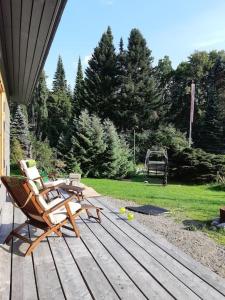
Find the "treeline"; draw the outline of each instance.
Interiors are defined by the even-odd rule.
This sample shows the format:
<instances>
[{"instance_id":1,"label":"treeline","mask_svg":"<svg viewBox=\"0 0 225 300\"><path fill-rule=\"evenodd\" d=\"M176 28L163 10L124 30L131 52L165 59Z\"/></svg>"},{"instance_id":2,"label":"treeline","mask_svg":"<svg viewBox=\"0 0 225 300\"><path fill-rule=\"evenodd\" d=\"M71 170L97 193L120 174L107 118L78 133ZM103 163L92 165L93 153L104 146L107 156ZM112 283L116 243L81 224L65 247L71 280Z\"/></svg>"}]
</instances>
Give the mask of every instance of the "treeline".
<instances>
[{"instance_id":1,"label":"treeline","mask_svg":"<svg viewBox=\"0 0 225 300\"><path fill-rule=\"evenodd\" d=\"M128 145L132 148L134 130L136 137L136 160L143 162L146 150L154 144L174 149L174 145L167 145L169 140L179 141L175 148L185 148L187 144L186 139L189 128L190 98L190 85L193 79L196 85L195 111L193 129L193 147L198 147L208 152L224 154L225 150L225 83L225 51L195 52L184 62L180 63L176 69L172 69L172 63L167 55L154 65L152 53L148 47L146 41L138 29L131 29L126 48L121 37L118 50L115 49L111 30L109 26L95 48L86 68L83 73L81 61L79 58L74 90L67 84L62 58L59 57L51 91L47 87L44 71L34 92L33 98L28 108L28 117L24 114L29 124L29 131L34 133L36 141L49 144L54 153L55 157L63 161L68 169L72 165L87 174L86 165L96 165L99 159L87 150L88 144L96 147L103 142L105 159L109 159L109 151L106 155L108 137L106 124L110 124L126 159L127 173L130 168L129 162L132 160ZM95 120L98 124L100 134L96 139L96 143L92 140L89 144L88 139L93 137L93 125L88 124L87 120ZM88 174L94 176L104 176L104 172L99 169L96 174ZM11 123L16 128L15 117ZM90 132L81 132L85 127ZM28 151L24 147L24 141L21 141L22 148ZM87 122L83 128L80 123ZM12 108L15 112L19 108ZM27 109L23 108L22 113ZM99 138L102 134L103 138ZM87 160L87 164L83 162Z\"/></svg>"}]
</instances>

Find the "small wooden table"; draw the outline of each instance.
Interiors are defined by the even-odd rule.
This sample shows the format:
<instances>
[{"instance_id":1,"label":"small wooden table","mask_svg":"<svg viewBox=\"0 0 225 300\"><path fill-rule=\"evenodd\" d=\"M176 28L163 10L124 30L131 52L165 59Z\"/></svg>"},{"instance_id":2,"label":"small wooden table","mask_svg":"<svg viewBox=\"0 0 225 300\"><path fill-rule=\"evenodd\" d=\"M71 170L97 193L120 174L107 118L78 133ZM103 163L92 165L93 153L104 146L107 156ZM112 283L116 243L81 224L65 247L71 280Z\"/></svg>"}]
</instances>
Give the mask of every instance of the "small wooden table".
<instances>
[{"instance_id":1,"label":"small wooden table","mask_svg":"<svg viewBox=\"0 0 225 300\"><path fill-rule=\"evenodd\" d=\"M64 183L63 183L58 186L58 187L63 190L67 192L68 193L72 193L76 195L78 199L78 201L84 200L84 196L83 194L84 188L78 187L79 186L68 185Z\"/></svg>"}]
</instances>

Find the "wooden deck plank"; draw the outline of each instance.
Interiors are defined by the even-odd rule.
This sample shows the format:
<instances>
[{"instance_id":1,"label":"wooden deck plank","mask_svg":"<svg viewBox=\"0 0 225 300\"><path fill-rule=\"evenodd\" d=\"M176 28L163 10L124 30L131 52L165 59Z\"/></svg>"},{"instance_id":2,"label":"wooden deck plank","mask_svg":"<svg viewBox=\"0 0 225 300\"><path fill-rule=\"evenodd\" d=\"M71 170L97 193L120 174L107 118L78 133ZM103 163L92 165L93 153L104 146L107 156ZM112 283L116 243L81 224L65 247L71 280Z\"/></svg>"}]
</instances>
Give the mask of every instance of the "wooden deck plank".
<instances>
[{"instance_id":1,"label":"wooden deck plank","mask_svg":"<svg viewBox=\"0 0 225 300\"><path fill-rule=\"evenodd\" d=\"M151 299L169 299L173 298L138 262L129 254L123 246L118 243L116 239L109 234L100 224L96 223L87 223L86 224L96 237L100 238L101 242L107 250L114 258L126 272L130 277L136 284L145 296L146 298Z\"/></svg>"},{"instance_id":2,"label":"wooden deck plank","mask_svg":"<svg viewBox=\"0 0 225 300\"><path fill-rule=\"evenodd\" d=\"M116 293L94 259L88 250L85 246L80 238L74 238L74 234L70 231L64 229L64 233L66 233L65 239L77 264L79 268L82 273L87 285L92 293L94 299L103 300L109 300L120 299Z\"/></svg>"},{"instance_id":3,"label":"wooden deck plank","mask_svg":"<svg viewBox=\"0 0 225 300\"><path fill-rule=\"evenodd\" d=\"M153 243L188 269L193 273L200 277L203 280L218 291L225 297L225 280L209 269L198 262L178 248L168 242L165 238L142 225L135 220L131 222L126 220L122 220L135 229L138 233L144 236ZM106 201L101 197L95 198L96 202L97 200L98 205L109 208L112 212L116 210ZM122 218L119 215L118 218Z\"/></svg>"},{"instance_id":4,"label":"wooden deck plank","mask_svg":"<svg viewBox=\"0 0 225 300\"><path fill-rule=\"evenodd\" d=\"M136 299L140 300L142 299L147 299L123 270L120 266L116 261L106 249L94 235L86 224L82 222L79 226L82 236L82 240L102 269L110 281L114 288L122 299L131 299L135 300Z\"/></svg>"},{"instance_id":5,"label":"wooden deck plank","mask_svg":"<svg viewBox=\"0 0 225 300\"><path fill-rule=\"evenodd\" d=\"M154 278L159 280L160 284L176 298L179 299L199 299L199 297L194 293L172 274L163 266L157 262L154 258L148 255L144 250L125 234L116 226L111 222L102 214L102 226L134 257Z\"/></svg>"},{"instance_id":6,"label":"wooden deck plank","mask_svg":"<svg viewBox=\"0 0 225 300\"><path fill-rule=\"evenodd\" d=\"M56 264L60 279L62 283L66 299L71 300L75 299L91 300L92 298L85 283L73 258L64 239L59 237L55 238L50 236L48 239L53 256Z\"/></svg>"},{"instance_id":7,"label":"wooden deck plank","mask_svg":"<svg viewBox=\"0 0 225 300\"><path fill-rule=\"evenodd\" d=\"M118 214L112 214L112 211L105 207L103 213L103 214L119 228L134 241L144 249L147 253L153 257L175 276L199 296L203 299L210 297L214 299L221 299L223 296L217 291L196 275L194 274L160 248L138 232L128 223L123 221L123 218L118 218ZM93 199L91 202L96 205L99 203Z\"/></svg>"},{"instance_id":8,"label":"wooden deck plank","mask_svg":"<svg viewBox=\"0 0 225 300\"><path fill-rule=\"evenodd\" d=\"M13 246L12 269L12 274L11 295L11 299L20 300L26 300L30 299L34 300L38 298L35 281L34 274L32 258L31 256L24 257L24 254L29 245L18 239L14 238L13 241ZM14 228L23 223L26 219L25 215L18 208L14 208ZM26 237L28 237L28 227L26 226L23 231L20 231L20 233L26 233Z\"/></svg>"},{"instance_id":9,"label":"wooden deck plank","mask_svg":"<svg viewBox=\"0 0 225 300\"><path fill-rule=\"evenodd\" d=\"M58 299L57 300L65 299L59 279L57 273L54 262L48 243L47 239L45 239L38 246L33 253L34 267L36 279L39 298L42 300ZM33 227L29 226L32 238L35 238L36 234L39 235L41 231L39 230L35 231Z\"/></svg>"},{"instance_id":10,"label":"wooden deck plank","mask_svg":"<svg viewBox=\"0 0 225 300\"><path fill-rule=\"evenodd\" d=\"M3 243L5 239L12 229L13 219L13 207L10 201L8 201L3 204L2 215L2 223L0 227L0 299L2 300L9 299L10 292L11 272L11 246L9 245L3 244Z\"/></svg>"}]
</instances>

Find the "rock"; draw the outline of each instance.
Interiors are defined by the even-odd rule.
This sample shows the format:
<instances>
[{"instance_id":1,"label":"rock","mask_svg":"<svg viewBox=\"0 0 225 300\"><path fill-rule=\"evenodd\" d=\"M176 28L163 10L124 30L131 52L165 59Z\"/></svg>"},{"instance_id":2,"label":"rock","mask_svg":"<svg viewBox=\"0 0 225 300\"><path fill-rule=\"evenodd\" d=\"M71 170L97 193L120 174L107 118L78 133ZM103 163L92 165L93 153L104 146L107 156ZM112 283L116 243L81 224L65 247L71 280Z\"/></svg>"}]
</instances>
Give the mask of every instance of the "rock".
<instances>
[{"instance_id":1,"label":"rock","mask_svg":"<svg viewBox=\"0 0 225 300\"><path fill-rule=\"evenodd\" d=\"M213 226L217 226L220 222L220 218L219 217L215 219L214 219L211 224Z\"/></svg>"},{"instance_id":2,"label":"rock","mask_svg":"<svg viewBox=\"0 0 225 300\"><path fill-rule=\"evenodd\" d=\"M221 223L217 225L217 228L225 228L225 223Z\"/></svg>"},{"instance_id":3,"label":"rock","mask_svg":"<svg viewBox=\"0 0 225 300\"><path fill-rule=\"evenodd\" d=\"M213 231L216 231L217 229L217 227L215 226L211 226L209 229Z\"/></svg>"}]
</instances>

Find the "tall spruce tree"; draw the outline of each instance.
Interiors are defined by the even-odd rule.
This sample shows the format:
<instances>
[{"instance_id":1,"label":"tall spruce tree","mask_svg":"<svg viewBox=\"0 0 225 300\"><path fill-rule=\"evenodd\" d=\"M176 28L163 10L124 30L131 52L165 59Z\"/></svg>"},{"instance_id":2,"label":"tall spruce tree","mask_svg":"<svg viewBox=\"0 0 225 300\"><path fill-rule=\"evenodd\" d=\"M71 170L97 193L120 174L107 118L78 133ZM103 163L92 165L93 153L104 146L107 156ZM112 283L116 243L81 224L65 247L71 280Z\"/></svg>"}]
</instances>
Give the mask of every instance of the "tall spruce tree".
<instances>
[{"instance_id":1,"label":"tall spruce tree","mask_svg":"<svg viewBox=\"0 0 225 300\"><path fill-rule=\"evenodd\" d=\"M77 70L76 79L73 96L73 114L77 116L78 116L83 109L85 109L86 103L85 105L84 88L84 79L83 74L81 61L80 56L78 60L78 65Z\"/></svg>"},{"instance_id":2,"label":"tall spruce tree","mask_svg":"<svg viewBox=\"0 0 225 300\"><path fill-rule=\"evenodd\" d=\"M30 135L28 127L28 122L27 117L25 113L26 108L21 105L18 105L16 109L15 115L13 117L11 123L11 130L10 135L12 144L13 144L17 143L17 147L18 146L17 142L14 141L18 140L20 144L23 152L26 158L27 158L31 157L32 153L31 152L31 146Z\"/></svg>"},{"instance_id":3,"label":"tall spruce tree","mask_svg":"<svg viewBox=\"0 0 225 300\"><path fill-rule=\"evenodd\" d=\"M157 83L154 78L154 74L152 66L153 57L151 56L151 52L147 46L146 41L138 29L132 29L128 40L127 63L127 81L125 84L125 89L124 99L126 106L124 128L126 130L132 130L137 127L141 130L152 127L157 117L157 111L160 106L160 98L157 89Z\"/></svg>"},{"instance_id":4,"label":"tall spruce tree","mask_svg":"<svg viewBox=\"0 0 225 300\"><path fill-rule=\"evenodd\" d=\"M219 57L215 64L210 72L208 76L207 93L207 103L205 115L204 120L202 126L201 134L199 144L203 149L209 152L218 153L225 153L225 146L224 137L225 139L224 122L221 118L220 101L220 93L221 83L224 82L224 77L225 69L224 62Z\"/></svg>"},{"instance_id":5,"label":"tall spruce tree","mask_svg":"<svg viewBox=\"0 0 225 300\"><path fill-rule=\"evenodd\" d=\"M49 93L46 82L46 76L44 71L42 71L37 85L34 91L33 96L28 108L29 122L35 135L38 140L45 140L47 135L47 121L48 117L47 100Z\"/></svg>"},{"instance_id":6,"label":"tall spruce tree","mask_svg":"<svg viewBox=\"0 0 225 300\"><path fill-rule=\"evenodd\" d=\"M107 31L103 34L100 41L98 45L94 50L94 52L90 60L87 68L85 72L86 74L85 80L86 96L86 105L89 110L97 114L102 118L111 117L111 113L113 108L114 94L116 82L116 56L111 29L112 28L108 27Z\"/></svg>"},{"instance_id":7,"label":"tall spruce tree","mask_svg":"<svg viewBox=\"0 0 225 300\"><path fill-rule=\"evenodd\" d=\"M56 73L55 71L53 82L53 90L52 88L53 93L61 91L66 91L67 89L67 84L65 76L65 72L61 56L59 56L57 64Z\"/></svg>"},{"instance_id":8,"label":"tall spruce tree","mask_svg":"<svg viewBox=\"0 0 225 300\"><path fill-rule=\"evenodd\" d=\"M71 118L72 108L71 98L68 91L68 86L67 88L65 73L61 57L59 57L53 83L53 90L50 94L47 101L48 115L47 131L48 135L48 139L51 147L56 147L61 134L65 134L68 130L69 124Z\"/></svg>"}]
</instances>

